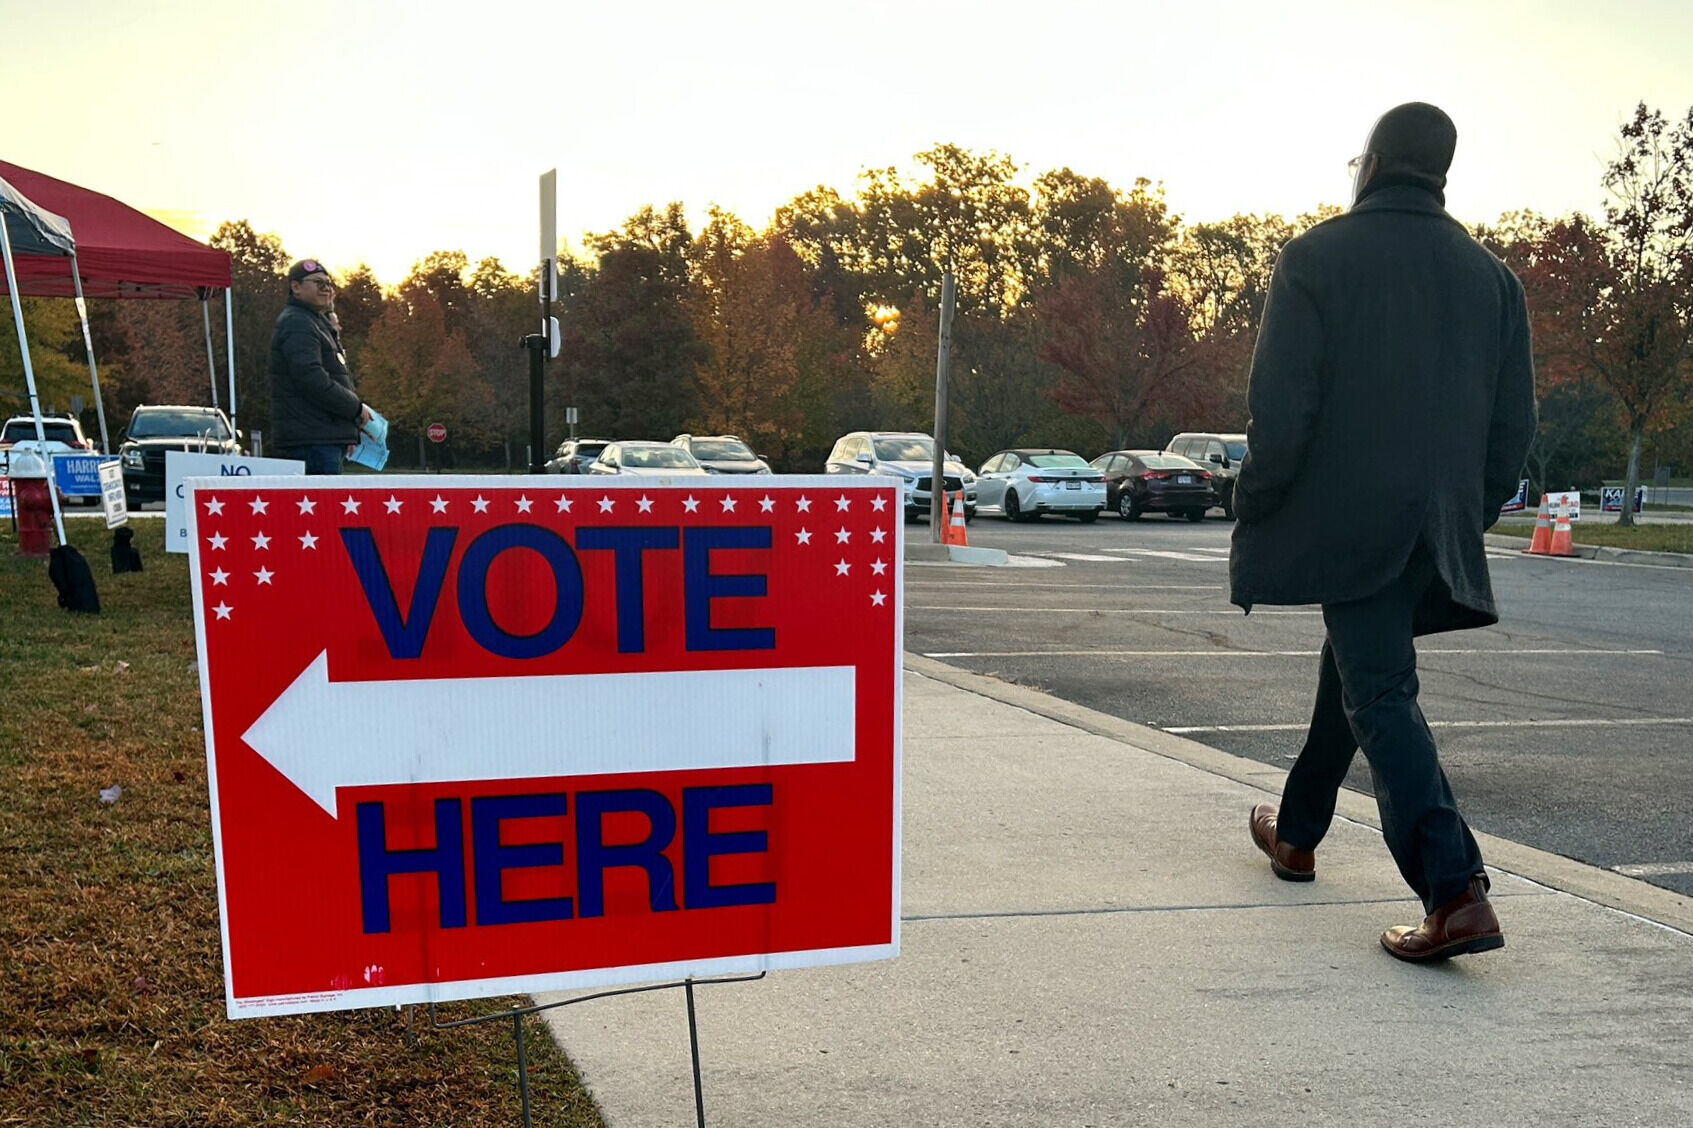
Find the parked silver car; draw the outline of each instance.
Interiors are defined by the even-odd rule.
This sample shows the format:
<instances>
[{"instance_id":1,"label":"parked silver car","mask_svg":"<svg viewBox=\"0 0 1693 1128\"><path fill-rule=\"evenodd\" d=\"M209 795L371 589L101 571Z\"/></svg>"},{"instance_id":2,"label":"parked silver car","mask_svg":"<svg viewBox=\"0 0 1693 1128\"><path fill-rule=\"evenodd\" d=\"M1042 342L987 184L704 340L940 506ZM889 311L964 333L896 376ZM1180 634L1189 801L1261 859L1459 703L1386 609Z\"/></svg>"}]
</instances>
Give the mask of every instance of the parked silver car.
<instances>
[{"instance_id":1,"label":"parked silver car","mask_svg":"<svg viewBox=\"0 0 1693 1128\"><path fill-rule=\"evenodd\" d=\"M1047 513L1074 517L1087 524L1095 521L1107 502L1104 475L1074 452L1054 449L1017 449L1002 451L989 458L980 468L978 483L979 506L985 510L999 512L1012 521L1027 521Z\"/></svg>"},{"instance_id":2,"label":"parked silver car","mask_svg":"<svg viewBox=\"0 0 1693 1128\"><path fill-rule=\"evenodd\" d=\"M705 477L707 472L692 455L685 450L668 443L638 441L613 443L604 448L595 461L588 465L586 473L598 475L613 475L643 477Z\"/></svg>"}]
</instances>

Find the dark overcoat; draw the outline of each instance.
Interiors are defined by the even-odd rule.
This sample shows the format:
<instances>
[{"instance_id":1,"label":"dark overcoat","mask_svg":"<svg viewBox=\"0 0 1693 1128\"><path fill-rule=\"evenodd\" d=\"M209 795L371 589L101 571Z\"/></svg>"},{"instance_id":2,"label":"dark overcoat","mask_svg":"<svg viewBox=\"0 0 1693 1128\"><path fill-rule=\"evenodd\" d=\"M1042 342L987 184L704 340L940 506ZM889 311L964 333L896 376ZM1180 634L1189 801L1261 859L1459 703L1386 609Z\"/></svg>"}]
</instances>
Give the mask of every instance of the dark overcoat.
<instances>
[{"instance_id":1,"label":"dark overcoat","mask_svg":"<svg viewBox=\"0 0 1693 1128\"><path fill-rule=\"evenodd\" d=\"M359 423L363 405L356 391L339 340L326 317L291 295L275 324L269 354L269 371L271 387L271 445L283 449L308 445L350 445L359 442Z\"/></svg>"},{"instance_id":2,"label":"dark overcoat","mask_svg":"<svg viewBox=\"0 0 1693 1128\"><path fill-rule=\"evenodd\" d=\"M1447 214L1435 192L1407 184L1379 188L1351 209L1287 243L1277 262L1253 358L1249 394L1248 452L1235 487L1236 524L1230 561L1231 600L1239 606L1342 603L1373 595L1401 574L1419 540L1433 556L1439 574L1417 615L1417 634L1497 623L1482 537L1515 491L1537 420L1528 318L1522 287L1514 274Z\"/></svg>"}]
</instances>

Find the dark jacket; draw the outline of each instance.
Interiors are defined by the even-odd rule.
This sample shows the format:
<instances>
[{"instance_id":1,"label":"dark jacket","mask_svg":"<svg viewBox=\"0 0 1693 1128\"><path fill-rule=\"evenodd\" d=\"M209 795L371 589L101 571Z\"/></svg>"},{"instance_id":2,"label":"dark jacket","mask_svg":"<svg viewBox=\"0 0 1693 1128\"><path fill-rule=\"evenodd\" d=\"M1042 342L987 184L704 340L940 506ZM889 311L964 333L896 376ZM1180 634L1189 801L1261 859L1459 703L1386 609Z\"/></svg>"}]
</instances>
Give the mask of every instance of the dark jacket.
<instances>
[{"instance_id":1,"label":"dark jacket","mask_svg":"<svg viewBox=\"0 0 1693 1128\"><path fill-rule=\"evenodd\" d=\"M1351 209L1288 243L1276 264L1250 374L1248 450L1235 487L1236 525L1230 562L1231 600L1238 605L1341 603L1374 594L1400 575L1420 539L1435 559L1439 575L1417 616L1417 634L1497 623L1482 537L1516 489L1536 421L1529 325L1522 287L1514 275L1447 214L1433 191L1401 184L1378 189Z\"/></svg>"},{"instance_id":2,"label":"dark jacket","mask_svg":"<svg viewBox=\"0 0 1693 1128\"><path fill-rule=\"evenodd\" d=\"M326 317L291 296L275 323L269 357L272 444L282 449L305 445L349 445L358 442L358 422L363 408L334 333Z\"/></svg>"}]
</instances>

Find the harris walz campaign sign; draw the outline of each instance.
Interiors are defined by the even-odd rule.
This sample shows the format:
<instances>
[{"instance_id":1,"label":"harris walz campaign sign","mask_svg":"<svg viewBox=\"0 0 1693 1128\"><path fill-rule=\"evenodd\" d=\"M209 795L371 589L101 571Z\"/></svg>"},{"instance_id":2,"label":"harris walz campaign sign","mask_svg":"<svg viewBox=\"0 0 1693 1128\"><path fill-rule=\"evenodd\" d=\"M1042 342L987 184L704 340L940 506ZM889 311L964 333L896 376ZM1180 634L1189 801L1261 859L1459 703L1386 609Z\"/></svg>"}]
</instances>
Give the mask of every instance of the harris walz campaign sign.
<instances>
[{"instance_id":1,"label":"harris walz campaign sign","mask_svg":"<svg viewBox=\"0 0 1693 1128\"><path fill-rule=\"evenodd\" d=\"M188 484L191 554L229 1009L232 1018L428 1001L883 958L898 954L902 504L896 488L874 479L780 478L748 483L704 479L583 481L435 477L190 479Z\"/></svg>"}]
</instances>

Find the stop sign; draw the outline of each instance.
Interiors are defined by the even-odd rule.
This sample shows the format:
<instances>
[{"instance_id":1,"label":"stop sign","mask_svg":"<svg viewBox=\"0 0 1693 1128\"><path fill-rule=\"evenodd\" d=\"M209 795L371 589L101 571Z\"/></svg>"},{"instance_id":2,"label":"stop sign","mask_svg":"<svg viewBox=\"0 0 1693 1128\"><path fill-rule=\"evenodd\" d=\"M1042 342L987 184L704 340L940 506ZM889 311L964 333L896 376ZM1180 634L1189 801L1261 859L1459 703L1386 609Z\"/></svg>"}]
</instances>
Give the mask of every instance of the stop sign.
<instances>
[{"instance_id":1,"label":"stop sign","mask_svg":"<svg viewBox=\"0 0 1693 1128\"><path fill-rule=\"evenodd\" d=\"M444 442L447 436L447 430L444 424L436 422L430 424L426 430L426 436L431 442L438 443Z\"/></svg>"}]
</instances>

